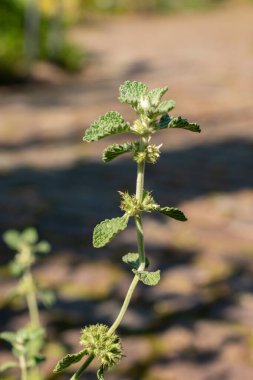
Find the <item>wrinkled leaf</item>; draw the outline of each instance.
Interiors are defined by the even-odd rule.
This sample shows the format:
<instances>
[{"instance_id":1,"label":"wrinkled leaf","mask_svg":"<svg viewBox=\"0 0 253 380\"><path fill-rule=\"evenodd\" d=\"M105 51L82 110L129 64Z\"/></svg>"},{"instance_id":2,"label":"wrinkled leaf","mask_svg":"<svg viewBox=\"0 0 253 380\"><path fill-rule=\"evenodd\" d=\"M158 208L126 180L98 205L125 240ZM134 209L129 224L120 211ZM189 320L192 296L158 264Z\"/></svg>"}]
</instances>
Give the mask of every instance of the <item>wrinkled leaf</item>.
<instances>
[{"instance_id":1,"label":"wrinkled leaf","mask_svg":"<svg viewBox=\"0 0 253 380\"><path fill-rule=\"evenodd\" d=\"M121 217L119 217L111 219L107 219L103 221L95 227L93 234L93 245L95 248L99 248L104 246L111 241L114 236L121 231L123 231L127 226L129 217L126 214Z\"/></svg>"},{"instance_id":2,"label":"wrinkled leaf","mask_svg":"<svg viewBox=\"0 0 253 380\"><path fill-rule=\"evenodd\" d=\"M162 116L159 122L159 129L168 128L179 128L188 130L194 132L201 132L200 126L198 124L194 123L189 123L187 119L184 119L181 117L170 118L169 115L166 115Z\"/></svg>"},{"instance_id":3,"label":"wrinkled leaf","mask_svg":"<svg viewBox=\"0 0 253 380\"><path fill-rule=\"evenodd\" d=\"M97 120L92 123L90 127L86 130L84 135L83 140L87 142L97 141L107 136L131 131L129 125L118 112L112 111L108 112Z\"/></svg>"},{"instance_id":4,"label":"wrinkled leaf","mask_svg":"<svg viewBox=\"0 0 253 380\"><path fill-rule=\"evenodd\" d=\"M125 83L120 86L119 90L120 94L119 98L120 102L129 104L133 107L135 108L144 96L147 95L148 89L148 87L144 84L140 82L134 81L126 81Z\"/></svg>"},{"instance_id":5,"label":"wrinkled leaf","mask_svg":"<svg viewBox=\"0 0 253 380\"><path fill-rule=\"evenodd\" d=\"M158 114L162 114L170 112L175 106L175 104L176 104L174 100L167 100L169 101L165 101L161 102L157 108L157 112Z\"/></svg>"},{"instance_id":6,"label":"wrinkled leaf","mask_svg":"<svg viewBox=\"0 0 253 380\"><path fill-rule=\"evenodd\" d=\"M157 285L160 280L160 270L158 270L154 272L142 271L138 271L134 269L133 272L139 277L140 281L144 284L149 286L153 286Z\"/></svg>"},{"instance_id":7,"label":"wrinkled leaf","mask_svg":"<svg viewBox=\"0 0 253 380\"><path fill-rule=\"evenodd\" d=\"M139 254L137 253L128 253L122 257L122 261L127 264L132 268L137 270L140 264L139 259ZM146 267L148 267L149 263L148 259L146 257Z\"/></svg>"},{"instance_id":8,"label":"wrinkled leaf","mask_svg":"<svg viewBox=\"0 0 253 380\"><path fill-rule=\"evenodd\" d=\"M180 210L176 208L170 207L160 207L155 209L155 211L157 211L163 214L175 219L179 221L187 221L187 219L183 212Z\"/></svg>"},{"instance_id":9,"label":"wrinkled leaf","mask_svg":"<svg viewBox=\"0 0 253 380\"><path fill-rule=\"evenodd\" d=\"M158 124L158 128L161 129L169 128L168 127L168 125L171 120L172 120L170 116L166 114L167 115L163 115L160 119Z\"/></svg>"},{"instance_id":10,"label":"wrinkled leaf","mask_svg":"<svg viewBox=\"0 0 253 380\"><path fill-rule=\"evenodd\" d=\"M3 235L3 240L6 244L7 245L12 249L16 249L19 243L20 239L20 233L18 231L14 230L7 230Z\"/></svg>"},{"instance_id":11,"label":"wrinkled leaf","mask_svg":"<svg viewBox=\"0 0 253 380\"><path fill-rule=\"evenodd\" d=\"M165 87L161 88L156 88L150 91L148 95L151 105L157 107L160 102L163 95L168 91L168 87Z\"/></svg>"},{"instance_id":12,"label":"wrinkled leaf","mask_svg":"<svg viewBox=\"0 0 253 380\"><path fill-rule=\"evenodd\" d=\"M19 364L16 362L12 361L8 361L4 363L0 366L0 372L3 372L9 369L19 367Z\"/></svg>"},{"instance_id":13,"label":"wrinkled leaf","mask_svg":"<svg viewBox=\"0 0 253 380\"><path fill-rule=\"evenodd\" d=\"M55 373L61 372L62 371L73 364L78 362L82 359L85 354L86 356L87 350L85 349L75 354L69 354L65 356L58 362L53 371Z\"/></svg>"},{"instance_id":14,"label":"wrinkled leaf","mask_svg":"<svg viewBox=\"0 0 253 380\"><path fill-rule=\"evenodd\" d=\"M21 237L22 241L26 242L28 244L35 244L38 240L38 234L36 229L32 227L26 229L22 232Z\"/></svg>"},{"instance_id":15,"label":"wrinkled leaf","mask_svg":"<svg viewBox=\"0 0 253 380\"><path fill-rule=\"evenodd\" d=\"M104 162L108 162L121 155L125 153L133 151L136 146L136 144L132 143L125 143L123 144L113 144L109 146L105 149L103 153L103 157L102 157Z\"/></svg>"}]
</instances>

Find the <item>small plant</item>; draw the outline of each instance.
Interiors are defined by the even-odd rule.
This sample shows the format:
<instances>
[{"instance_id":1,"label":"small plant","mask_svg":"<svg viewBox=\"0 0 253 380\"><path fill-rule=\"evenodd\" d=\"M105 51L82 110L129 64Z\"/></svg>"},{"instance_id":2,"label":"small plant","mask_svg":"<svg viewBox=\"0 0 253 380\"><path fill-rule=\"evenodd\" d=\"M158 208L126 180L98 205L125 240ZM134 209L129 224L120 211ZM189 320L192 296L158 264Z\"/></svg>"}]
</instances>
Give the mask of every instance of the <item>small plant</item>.
<instances>
[{"instance_id":1,"label":"small plant","mask_svg":"<svg viewBox=\"0 0 253 380\"><path fill-rule=\"evenodd\" d=\"M158 284L160 277L160 270L152 271L147 270L149 263L145 253L142 217L142 212L158 212L180 221L187 221L184 213L177 208L159 205L154 199L152 194L144 188L144 172L146 163L155 164L159 159L161 145L151 144L151 138L153 134L167 128L181 128L195 132L200 132L200 127L195 123L191 123L180 117L173 117L168 114L175 106L174 100L162 100L163 95L168 91L167 87L157 88L150 91L146 85L140 82L132 81L126 81L119 89L120 93L119 100L123 103L129 104L137 114L137 118L133 124L127 123L118 112L108 112L97 120L86 130L83 140L87 142L97 141L107 136L124 133L130 133L137 137L136 141L110 145L103 151L103 161L108 162L125 153L130 153L137 164L137 170L136 193L119 192L121 199L120 207L123 212L123 216L104 220L95 227L93 234L93 247L98 248L103 247L112 240L114 236L127 227L130 217L134 218L136 227L138 252L125 254L122 259L130 268L134 275L119 314L111 327L99 324L86 327L81 332L80 344L84 347L81 351L75 354L69 354L61 359L55 367L54 372L60 372L71 365L80 361L85 357L85 360L70 380L78 380L95 357L101 364L97 372L97 379L103 380L105 371L109 370L119 362L123 355L121 341L115 333L121 322L127 310L136 285L140 281L146 285L151 286Z\"/></svg>"},{"instance_id":2,"label":"small plant","mask_svg":"<svg viewBox=\"0 0 253 380\"><path fill-rule=\"evenodd\" d=\"M18 360L5 363L0 367L0 371L4 371L11 368L19 367L21 372L21 380L28 380L29 370L35 368L36 380L40 378L39 372L36 369L37 364L44 360L43 356L41 352L44 345L45 336L45 332L41 324L39 315L38 300L41 300L47 307L53 302L54 296L52 292L41 288L35 280L32 274L32 265L36 262L38 253L45 254L49 252L51 248L47 241L38 241L38 232L33 228L27 228L21 233L15 230L9 230L4 233L3 238L4 242L12 249L16 251L16 255L9 265L11 272L14 276L19 277L19 281L15 290L11 292L10 296L12 299L17 297L25 299L29 313L29 322L27 326L15 332L8 331L0 333L0 338L10 343L12 347L13 354Z\"/></svg>"}]
</instances>

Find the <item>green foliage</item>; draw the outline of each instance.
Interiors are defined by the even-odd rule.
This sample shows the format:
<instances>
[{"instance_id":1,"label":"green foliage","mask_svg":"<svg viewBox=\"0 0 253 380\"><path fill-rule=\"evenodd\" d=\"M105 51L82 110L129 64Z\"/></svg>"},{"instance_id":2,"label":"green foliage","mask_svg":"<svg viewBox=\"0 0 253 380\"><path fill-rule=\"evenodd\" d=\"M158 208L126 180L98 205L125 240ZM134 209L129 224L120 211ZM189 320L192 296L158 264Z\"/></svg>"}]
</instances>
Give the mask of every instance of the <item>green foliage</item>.
<instances>
[{"instance_id":1,"label":"green foliage","mask_svg":"<svg viewBox=\"0 0 253 380\"><path fill-rule=\"evenodd\" d=\"M172 12L176 12L188 10L203 10L212 8L224 3L226 0L161 0L145 1L127 0L129 1L121 0L112 0L108 1L100 0L80 0L85 3L85 7L90 11L111 13L122 12L150 12L157 13Z\"/></svg>"},{"instance_id":2,"label":"green foliage","mask_svg":"<svg viewBox=\"0 0 253 380\"><path fill-rule=\"evenodd\" d=\"M72 378L74 380L78 379L94 358L101 362L97 374L98 380L104 380L104 372L118 363L122 356L122 350L121 343L115 332L123 319L136 286L139 281L148 286L156 286L160 280L160 269L152 272L145 270L150 265L145 253L142 222L142 212L159 212L180 221L185 221L186 217L179 209L171 207L162 207L157 204L149 191L144 190L144 177L145 163L156 163L160 155L160 145L155 145L150 143L153 134L162 129L169 128L179 128L188 129L195 132L200 132L199 126L180 117L171 118L168 113L175 107L175 102L171 100L161 100L167 91L167 87L158 88L150 90L145 84L135 81L126 81L120 87L119 100L131 106L137 114L137 118L131 126L119 113L111 111L102 116L92 124L85 132L83 140L87 142L93 142L112 135L129 131L138 136L138 140L131 143L113 144L106 148L103 154L103 161L108 162L122 154L132 152L132 158L137 164L137 170L136 193L131 195L127 192L118 191L121 197L120 209L124 211L124 216L105 220L95 227L93 234L93 244L95 248L103 247L112 240L115 235L126 228L130 217L134 217L137 235L138 252L125 254L121 260L129 265L135 275L129 288L125 299L118 315L111 327L99 324L86 327L81 332L81 342L86 352L65 356L57 365L55 371L57 372L82 359L84 354L89 356Z\"/></svg>"},{"instance_id":3,"label":"green foliage","mask_svg":"<svg viewBox=\"0 0 253 380\"><path fill-rule=\"evenodd\" d=\"M179 221L187 221L187 219L183 212L178 209L179 208L167 207L159 207L155 210L165 215L175 219Z\"/></svg>"},{"instance_id":4,"label":"green foliage","mask_svg":"<svg viewBox=\"0 0 253 380\"><path fill-rule=\"evenodd\" d=\"M14 259L10 264L10 267L13 274L17 276L26 271L36 260L36 253L48 253L51 249L50 244L46 241L42 241L38 242L38 234L35 228L31 227L27 227L22 233L16 230L10 230L6 231L3 235L3 239L6 244L9 248L17 251L16 255Z\"/></svg>"},{"instance_id":5,"label":"green foliage","mask_svg":"<svg viewBox=\"0 0 253 380\"><path fill-rule=\"evenodd\" d=\"M123 144L113 144L109 146L105 149L103 153L103 157L102 157L104 162L109 162L115 158L125 153L132 152L136 149L136 144L130 143L125 143Z\"/></svg>"},{"instance_id":6,"label":"green foliage","mask_svg":"<svg viewBox=\"0 0 253 380\"><path fill-rule=\"evenodd\" d=\"M119 99L121 103L125 103L130 105L135 109L137 109L137 107L142 100L147 94L148 90L148 87L144 84L140 82L135 81L131 82L132 81L126 81L125 83L120 86L119 90L120 94Z\"/></svg>"},{"instance_id":7,"label":"green foliage","mask_svg":"<svg viewBox=\"0 0 253 380\"><path fill-rule=\"evenodd\" d=\"M133 272L138 276L140 281L144 284L150 286L154 286L158 284L160 280L160 270L154 271L156 272L140 271L133 269Z\"/></svg>"},{"instance_id":8,"label":"green foliage","mask_svg":"<svg viewBox=\"0 0 253 380\"><path fill-rule=\"evenodd\" d=\"M17 362L13 361L8 361L4 363L0 366L0 372L4 372L4 371L14 368L16 368L20 365Z\"/></svg>"},{"instance_id":9,"label":"green foliage","mask_svg":"<svg viewBox=\"0 0 253 380\"><path fill-rule=\"evenodd\" d=\"M179 116L180 117L171 118L167 115L163 115L165 116L162 116L159 122L158 126L160 129L169 128L179 128L188 130L193 132L197 132L200 133L201 131L200 127L198 124L194 123L189 123L187 119L184 119Z\"/></svg>"},{"instance_id":10,"label":"green foliage","mask_svg":"<svg viewBox=\"0 0 253 380\"><path fill-rule=\"evenodd\" d=\"M25 7L28 6L25 1L13 0L1 0L0 11L0 23L1 27L0 40L0 83L9 83L15 81L21 81L27 79L27 59L25 47L25 30L24 26L25 14ZM38 53L37 60L42 60L51 62L69 71L77 71L82 68L85 56L83 51L73 44L69 42L64 38L61 43L61 47L57 52L57 54L53 56L48 48L52 25L50 18L40 13L40 21L38 41L35 42L38 49Z\"/></svg>"},{"instance_id":11,"label":"green foliage","mask_svg":"<svg viewBox=\"0 0 253 380\"><path fill-rule=\"evenodd\" d=\"M128 253L122 257L122 261L127 264L133 269L138 269L140 265L141 264L140 259L139 253ZM145 267L148 267L149 265L149 261L147 257L146 259L146 263Z\"/></svg>"},{"instance_id":12,"label":"green foliage","mask_svg":"<svg viewBox=\"0 0 253 380\"><path fill-rule=\"evenodd\" d=\"M97 141L107 136L118 134L130 131L129 124L125 122L123 118L118 112L110 111L91 124L91 125L86 131L83 140L87 142Z\"/></svg>"},{"instance_id":13,"label":"green foliage","mask_svg":"<svg viewBox=\"0 0 253 380\"><path fill-rule=\"evenodd\" d=\"M54 373L58 373L62 371L71 365L78 362L86 355L87 355L87 351L88 350L84 349L79 352L75 354L69 354L65 356L58 362L53 371Z\"/></svg>"},{"instance_id":14,"label":"green foliage","mask_svg":"<svg viewBox=\"0 0 253 380\"><path fill-rule=\"evenodd\" d=\"M107 219L103 221L95 227L93 234L93 245L95 248L99 248L104 246L112 240L115 235L124 230L127 226L129 217L126 214L121 217L119 217L111 219Z\"/></svg>"},{"instance_id":15,"label":"green foliage","mask_svg":"<svg viewBox=\"0 0 253 380\"><path fill-rule=\"evenodd\" d=\"M42 328L34 327L26 327L21 329L16 332L2 332L0 335L0 339L4 340L11 344L12 348L13 355L17 357L17 358L21 357L25 358L26 363L28 368L34 367L39 363L45 359L40 353L44 338L45 333ZM18 362L8 362L3 366L1 368L2 371L15 367L19 366Z\"/></svg>"}]
</instances>

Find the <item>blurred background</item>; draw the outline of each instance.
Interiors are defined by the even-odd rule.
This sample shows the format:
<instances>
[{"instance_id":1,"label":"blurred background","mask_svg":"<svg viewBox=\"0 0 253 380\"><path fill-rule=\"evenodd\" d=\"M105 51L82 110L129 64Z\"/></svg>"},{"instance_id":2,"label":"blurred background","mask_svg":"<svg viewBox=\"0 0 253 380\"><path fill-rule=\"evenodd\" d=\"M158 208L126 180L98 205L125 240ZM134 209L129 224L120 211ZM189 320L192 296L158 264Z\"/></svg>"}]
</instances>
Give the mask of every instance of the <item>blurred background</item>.
<instances>
[{"instance_id":1,"label":"blurred background","mask_svg":"<svg viewBox=\"0 0 253 380\"><path fill-rule=\"evenodd\" d=\"M97 250L92 247L92 233L94 226L104 219L120 215L118 190L135 191L136 166L126 157L109 164L101 163L102 149L113 141L124 141L124 136L91 144L82 143L83 133L90 123L109 110L119 111L131 122L134 117L132 111L117 101L119 84L128 79L145 82L150 88L169 85L168 97L178 102L172 115L180 115L200 124L202 128L201 135L179 130L163 131L154 138L157 143L163 143L161 159L156 166L146 165L146 188L152 191L159 204L180 207L190 219L184 224L164 218L144 217L144 233L152 269L162 269L161 283L155 288L139 286L119 332L123 340L125 356L117 369L108 376L111 380L186 380L253 380L253 212L253 1L195 0L0 0L0 233L10 228L22 229L31 225L37 228L41 237L51 242L53 252L34 269L39 282L55 290L58 299L51 310L41 308L42 318L48 332L47 361L42 366L46 379L70 379L68 374L53 377L52 368L63 353L79 351L79 331L85 325L98 322L111 324L117 314L131 279L131 273L121 262L121 255L136 251L134 225L122 233L107 247ZM1 330L14 330L26 323L27 315L23 304L9 302L7 296L16 283L10 276L7 264L14 254L1 242L1 279L0 312ZM1 363L9 356L8 345L2 344ZM83 378L94 379L95 375L91 368ZM18 379L11 372L4 379Z\"/></svg>"}]
</instances>

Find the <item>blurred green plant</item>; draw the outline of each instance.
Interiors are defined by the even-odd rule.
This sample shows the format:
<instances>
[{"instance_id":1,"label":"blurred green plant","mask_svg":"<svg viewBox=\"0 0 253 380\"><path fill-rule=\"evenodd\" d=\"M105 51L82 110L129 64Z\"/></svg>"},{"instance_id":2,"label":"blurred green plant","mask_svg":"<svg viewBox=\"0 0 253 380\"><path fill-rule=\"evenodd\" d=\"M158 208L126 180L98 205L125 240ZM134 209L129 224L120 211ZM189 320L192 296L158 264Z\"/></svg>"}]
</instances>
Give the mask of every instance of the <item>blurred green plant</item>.
<instances>
[{"instance_id":1,"label":"blurred green plant","mask_svg":"<svg viewBox=\"0 0 253 380\"><path fill-rule=\"evenodd\" d=\"M5 341L9 343L12 347L12 351L13 355L17 360L8 361L3 364L0 368L0 372L3 372L9 369L15 368L19 368L21 373L21 380L28 380L29 373L29 369L33 369L35 367L44 360L44 356L40 352L43 346L44 342L44 331L42 328L29 326L15 332L7 331L0 334L0 338ZM40 376L38 374L34 380L38 380Z\"/></svg>"},{"instance_id":2,"label":"blurred green plant","mask_svg":"<svg viewBox=\"0 0 253 380\"><path fill-rule=\"evenodd\" d=\"M25 80L32 69L32 64L38 60L47 61L51 62L69 71L74 72L82 68L85 57L84 52L75 45L67 41L65 36L65 32L67 25L64 21L64 12L58 14L51 17L40 12L39 7L36 11L35 5L29 12L30 2L21 0L1 0L0 5L0 26L1 30L0 37L0 83L8 83L20 80ZM58 33L58 42L60 39L60 48L58 48L59 42L56 48L50 44L51 37L53 33ZM32 32L33 13L37 15L37 34ZM55 25L61 24L61 28L57 31Z\"/></svg>"},{"instance_id":3,"label":"blurred green plant","mask_svg":"<svg viewBox=\"0 0 253 380\"><path fill-rule=\"evenodd\" d=\"M160 270L148 271L149 262L146 257L142 221L142 213L156 212L170 217L179 221L187 221L183 212L176 208L167 206L163 207L158 204L151 193L144 188L145 163L155 164L159 159L161 145L150 144L153 134L168 128L177 128L184 129L194 132L200 132L200 127L195 123L191 123L181 117L173 117L169 115L175 105L174 100L161 100L167 91L168 87L156 88L150 91L144 83L127 81L121 85L119 90L120 94L119 98L120 102L130 105L137 114L137 119L131 124L125 120L118 112L110 111L92 123L85 133L83 140L87 142L94 142L111 135L129 133L139 138L135 141L122 144L112 144L103 151L103 161L108 162L126 153L130 153L137 166L136 193L131 195L127 192L119 192L121 199L120 209L124 212L122 216L102 221L94 228L93 237L93 247L98 248L105 246L120 232L126 229L130 218L134 219L136 228L138 252L125 254L122 259L130 268L134 276L117 317L111 327L100 324L93 325L85 327L81 332L80 343L84 348L76 354L69 354L63 357L53 371L57 373L87 357L80 367L71 378L71 380L78 380L95 357L99 363L97 374L98 380L104 380L104 372L115 366L121 359L123 355L121 342L116 332L124 317L136 286L140 282L149 286L157 285L160 280Z\"/></svg>"},{"instance_id":4,"label":"blurred green plant","mask_svg":"<svg viewBox=\"0 0 253 380\"><path fill-rule=\"evenodd\" d=\"M91 10L101 12L107 12L111 13L120 12L136 12L140 11L149 12L179 11L190 9L196 10L199 9L208 9L212 7L216 6L227 1L228 0L152 0L148 1L142 0L79 0L87 10Z\"/></svg>"},{"instance_id":5,"label":"blurred green plant","mask_svg":"<svg viewBox=\"0 0 253 380\"><path fill-rule=\"evenodd\" d=\"M32 275L32 266L36 263L38 254L47 254L51 249L50 244L46 241L39 241L38 234L35 228L30 227L21 232L14 230L8 230L3 235L3 240L9 248L16 251L14 259L9 264L12 275L19 278L17 286L9 295L10 299L17 298L25 299L29 315L29 322L27 326L15 332L8 331L0 333L0 338L8 342L12 345L12 351L14 355L19 360L5 363L0 367L0 371L4 371L16 367L20 368L22 376L22 380L28 380L28 370L37 366L43 359L41 352L43 348L45 339L45 332L41 324L39 312L38 301L40 301L47 307L51 305L54 301L54 294L50 290L41 288ZM35 380L40 378L39 372L37 372Z\"/></svg>"}]
</instances>

